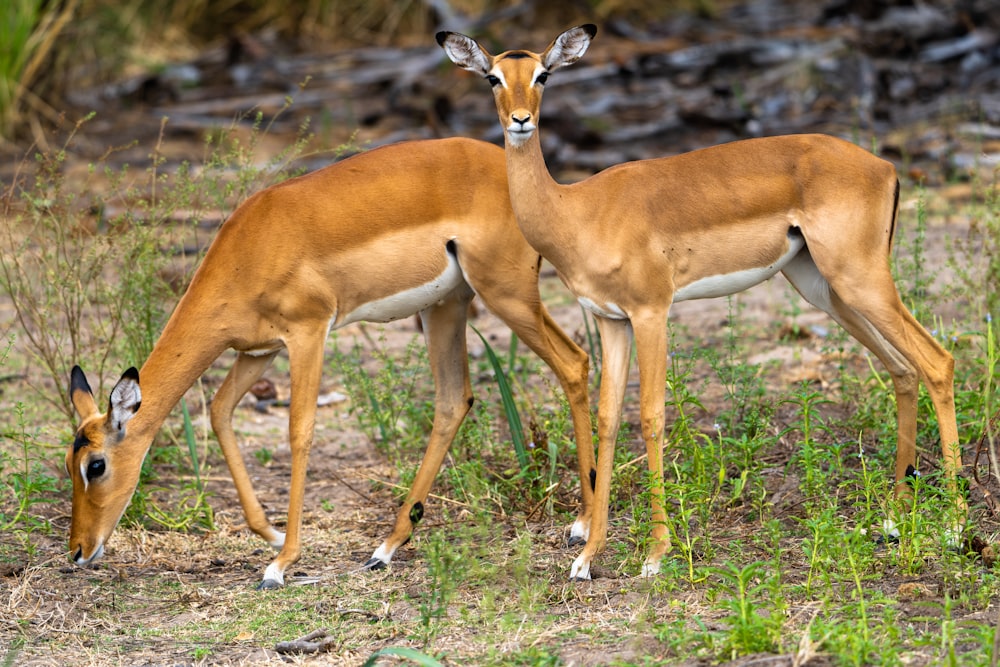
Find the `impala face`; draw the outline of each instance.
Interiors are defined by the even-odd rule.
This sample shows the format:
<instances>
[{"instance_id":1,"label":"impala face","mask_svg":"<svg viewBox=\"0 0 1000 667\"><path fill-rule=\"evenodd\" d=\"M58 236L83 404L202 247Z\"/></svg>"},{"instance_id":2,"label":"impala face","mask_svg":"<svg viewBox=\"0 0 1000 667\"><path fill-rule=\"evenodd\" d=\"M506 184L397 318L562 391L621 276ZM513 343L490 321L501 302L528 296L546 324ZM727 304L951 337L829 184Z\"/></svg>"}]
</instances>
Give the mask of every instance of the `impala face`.
<instances>
[{"instance_id":1,"label":"impala face","mask_svg":"<svg viewBox=\"0 0 1000 667\"><path fill-rule=\"evenodd\" d=\"M124 512L137 485L140 465L128 465L120 459L126 458L126 423L139 408L141 397L138 385L138 374L135 368L127 370L112 392L108 412L101 415L83 371L74 367L71 380L71 399L81 419L81 423L66 456L66 468L73 485L73 498L69 550L71 559L78 565L85 565L98 559L104 554L104 546Z\"/></svg>"},{"instance_id":2,"label":"impala face","mask_svg":"<svg viewBox=\"0 0 1000 667\"><path fill-rule=\"evenodd\" d=\"M545 82L551 71L573 63L583 55L596 31L594 25L586 25L564 32L541 54L520 50L508 51L495 56L490 55L478 42L464 35L448 32L439 32L436 38L451 60L461 67L483 76L492 86L500 121L507 140L514 148L522 145L537 131L540 105Z\"/></svg>"}]
</instances>

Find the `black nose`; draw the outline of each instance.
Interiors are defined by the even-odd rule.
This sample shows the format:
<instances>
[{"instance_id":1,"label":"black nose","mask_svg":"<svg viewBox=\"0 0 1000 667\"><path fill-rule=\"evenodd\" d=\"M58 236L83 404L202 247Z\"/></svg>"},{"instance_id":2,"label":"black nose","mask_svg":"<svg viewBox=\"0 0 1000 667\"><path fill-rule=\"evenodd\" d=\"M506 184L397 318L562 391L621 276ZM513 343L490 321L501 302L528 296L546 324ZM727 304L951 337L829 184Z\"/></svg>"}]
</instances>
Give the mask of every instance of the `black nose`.
<instances>
[{"instance_id":1,"label":"black nose","mask_svg":"<svg viewBox=\"0 0 1000 667\"><path fill-rule=\"evenodd\" d=\"M71 557L74 562L78 562L82 557L82 547L77 550L75 554Z\"/></svg>"}]
</instances>

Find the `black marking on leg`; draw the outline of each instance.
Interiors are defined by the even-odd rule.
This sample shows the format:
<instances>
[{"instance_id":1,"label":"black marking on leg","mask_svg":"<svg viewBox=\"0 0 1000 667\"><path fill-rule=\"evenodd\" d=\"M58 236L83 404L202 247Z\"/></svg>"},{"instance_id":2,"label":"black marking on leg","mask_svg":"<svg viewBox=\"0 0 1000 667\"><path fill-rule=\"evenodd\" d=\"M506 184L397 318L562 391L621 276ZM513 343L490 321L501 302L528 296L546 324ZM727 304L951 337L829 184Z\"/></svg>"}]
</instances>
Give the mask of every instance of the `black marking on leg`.
<instances>
[{"instance_id":1,"label":"black marking on leg","mask_svg":"<svg viewBox=\"0 0 1000 667\"><path fill-rule=\"evenodd\" d=\"M475 398L470 396L468 399L467 403L470 410L473 406L475 401Z\"/></svg>"},{"instance_id":2,"label":"black marking on leg","mask_svg":"<svg viewBox=\"0 0 1000 667\"><path fill-rule=\"evenodd\" d=\"M907 466L905 473L905 478L914 479L920 477L919 471L911 464Z\"/></svg>"},{"instance_id":3,"label":"black marking on leg","mask_svg":"<svg viewBox=\"0 0 1000 667\"><path fill-rule=\"evenodd\" d=\"M589 475L591 487L592 491L596 490L596 480L597 474L596 470L592 468Z\"/></svg>"},{"instance_id":4,"label":"black marking on leg","mask_svg":"<svg viewBox=\"0 0 1000 667\"><path fill-rule=\"evenodd\" d=\"M457 246L454 239L449 239L446 244L446 251L451 255L457 257Z\"/></svg>"},{"instance_id":5,"label":"black marking on leg","mask_svg":"<svg viewBox=\"0 0 1000 667\"><path fill-rule=\"evenodd\" d=\"M409 518L413 524L419 523L423 517L424 513L424 507L422 503L418 501L412 507L409 513Z\"/></svg>"}]
</instances>

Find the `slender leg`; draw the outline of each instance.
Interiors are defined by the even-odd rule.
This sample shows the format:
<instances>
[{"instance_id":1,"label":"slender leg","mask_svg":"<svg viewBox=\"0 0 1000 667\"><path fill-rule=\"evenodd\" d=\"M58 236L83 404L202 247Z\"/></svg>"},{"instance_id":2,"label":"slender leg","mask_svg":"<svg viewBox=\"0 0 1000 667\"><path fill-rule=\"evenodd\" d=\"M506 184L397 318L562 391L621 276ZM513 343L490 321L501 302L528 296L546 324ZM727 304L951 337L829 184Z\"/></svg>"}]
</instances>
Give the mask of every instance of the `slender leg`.
<instances>
[{"instance_id":1,"label":"slender leg","mask_svg":"<svg viewBox=\"0 0 1000 667\"><path fill-rule=\"evenodd\" d=\"M955 492L957 510L963 517L967 508L964 499L957 492L956 476L961 467L961 459L954 406L953 359L913 317L900 301L887 266L883 276L863 274L864 286L844 280L832 288L825 280L808 252L804 252L784 269L785 274L806 300L827 312L853 336L878 357L892 377L896 399L897 419L897 446L895 474L897 496L908 492L905 480L907 469L916 465L916 449L918 382L923 379L934 404L942 444L943 466L950 490Z\"/></svg>"},{"instance_id":2,"label":"slender leg","mask_svg":"<svg viewBox=\"0 0 1000 667\"><path fill-rule=\"evenodd\" d=\"M667 341L666 312L655 311L642 317L632 316L632 322L635 333L637 356L640 378L640 408L642 432L646 447L650 483L652 531L650 550L642 569L642 576L652 576L658 573L662 559L670 547L669 531L666 521L663 457L665 410L665 389L668 345Z\"/></svg>"},{"instance_id":3,"label":"slender leg","mask_svg":"<svg viewBox=\"0 0 1000 667\"><path fill-rule=\"evenodd\" d=\"M570 531L569 546L587 542L594 499L593 481L596 471L588 387L589 357L555 323L539 301L536 282L521 282L526 286L520 293L512 286L501 294L488 291L480 292L489 308L509 326L527 346L541 358L554 373L562 388L569 404L573 425L581 487L581 509Z\"/></svg>"},{"instance_id":4,"label":"slender leg","mask_svg":"<svg viewBox=\"0 0 1000 667\"><path fill-rule=\"evenodd\" d=\"M409 492L399 512L392 532L365 564L366 569L379 569L389 563L396 550L410 538L415 524L422 518L426 499L447 452L462 422L472 405L473 398L469 376L466 346L466 317L472 293L462 288L462 293L421 312L421 317L435 383L435 414L432 429L424 456Z\"/></svg>"},{"instance_id":5,"label":"slender leg","mask_svg":"<svg viewBox=\"0 0 1000 667\"><path fill-rule=\"evenodd\" d=\"M275 549L281 549L285 536L271 525L253 489L232 425L232 420L235 406L269 365L277 353L260 356L253 356L240 353L213 399L210 413L211 421L232 478L249 527L254 532L262 537Z\"/></svg>"},{"instance_id":6,"label":"slender leg","mask_svg":"<svg viewBox=\"0 0 1000 667\"><path fill-rule=\"evenodd\" d=\"M291 385L289 426L289 439L291 454L291 473L285 542L278 555L266 569L263 580L259 587L263 589L276 588L284 585L284 571L299 559L301 551L301 533L308 460L313 438L317 400L322 369L327 323L323 322L293 334L287 342L289 354Z\"/></svg>"},{"instance_id":7,"label":"slender leg","mask_svg":"<svg viewBox=\"0 0 1000 667\"><path fill-rule=\"evenodd\" d=\"M571 529L568 545L572 546L585 543L588 539L590 520L594 504L594 478L596 474L596 462L594 450L588 387L589 358L553 321L547 312L541 310L544 326L544 340L549 344L544 348L532 345L530 339L521 336L554 372L566 395L569 404L574 431L581 488L581 509Z\"/></svg>"},{"instance_id":8,"label":"slender leg","mask_svg":"<svg viewBox=\"0 0 1000 667\"><path fill-rule=\"evenodd\" d=\"M607 536L610 490L615 448L628 374L632 335L632 325L626 320L614 320L598 317L597 322L602 345L602 375L598 411L598 443L597 471L594 493L594 503L590 525L589 538L582 552L573 563L570 575L571 579L578 580L590 579L590 569L593 559L605 547Z\"/></svg>"}]
</instances>

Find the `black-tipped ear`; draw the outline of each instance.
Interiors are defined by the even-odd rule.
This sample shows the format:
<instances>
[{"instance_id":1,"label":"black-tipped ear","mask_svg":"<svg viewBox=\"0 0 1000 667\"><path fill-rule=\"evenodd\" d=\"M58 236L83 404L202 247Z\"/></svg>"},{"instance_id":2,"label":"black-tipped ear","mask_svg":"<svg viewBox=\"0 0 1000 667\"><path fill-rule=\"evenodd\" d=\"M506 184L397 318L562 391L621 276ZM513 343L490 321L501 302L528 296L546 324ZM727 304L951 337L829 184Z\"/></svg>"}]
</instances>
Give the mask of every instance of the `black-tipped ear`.
<instances>
[{"instance_id":1,"label":"black-tipped ear","mask_svg":"<svg viewBox=\"0 0 1000 667\"><path fill-rule=\"evenodd\" d=\"M85 373L79 365L75 365L71 370L71 376L70 393L72 394L78 391L82 391L92 395L92 390L87 380Z\"/></svg>"},{"instance_id":2,"label":"black-tipped ear","mask_svg":"<svg viewBox=\"0 0 1000 667\"><path fill-rule=\"evenodd\" d=\"M79 417L84 419L98 412L98 408L94 398L92 390L82 369L77 365L72 368L71 372L70 399Z\"/></svg>"},{"instance_id":3,"label":"black-tipped ear","mask_svg":"<svg viewBox=\"0 0 1000 667\"><path fill-rule=\"evenodd\" d=\"M580 26L580 28L587 32L590 38L594 38L597 33L597 26L593 24L585 24Z\"/></svg>"}]
</instances>

